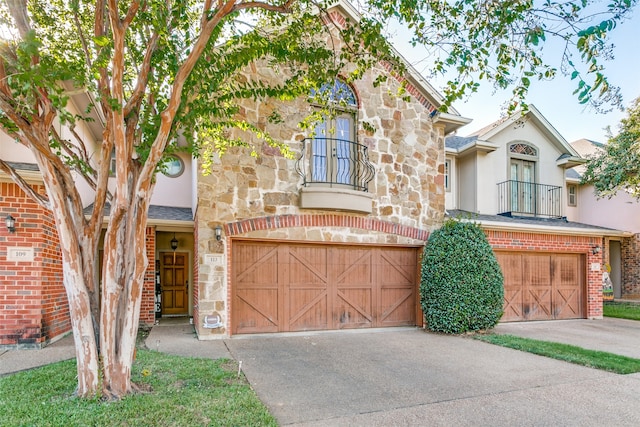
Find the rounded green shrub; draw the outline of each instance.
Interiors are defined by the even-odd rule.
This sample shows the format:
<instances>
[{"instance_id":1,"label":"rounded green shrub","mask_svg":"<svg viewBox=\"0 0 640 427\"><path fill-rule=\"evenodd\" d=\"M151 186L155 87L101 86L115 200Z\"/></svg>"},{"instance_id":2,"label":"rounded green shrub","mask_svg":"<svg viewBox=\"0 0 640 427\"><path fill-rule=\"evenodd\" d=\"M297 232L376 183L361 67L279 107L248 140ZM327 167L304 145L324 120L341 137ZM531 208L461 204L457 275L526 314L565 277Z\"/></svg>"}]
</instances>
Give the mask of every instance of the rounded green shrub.
<instances>
[{"instance_id":1,"label":"rounded green shrub","mask_svg":"<svg viewBox=\"0 0 640 427\"><path fill-rule=\"evenodd\" d=\"M431 234L424 250L420 291L422 308L429 329L434 331L455 334L492 328L496 325L503 313L503 274L492 249L479 225L471 222L462 222L450 219L442 227Z\"/></svg>"}]
</instances>

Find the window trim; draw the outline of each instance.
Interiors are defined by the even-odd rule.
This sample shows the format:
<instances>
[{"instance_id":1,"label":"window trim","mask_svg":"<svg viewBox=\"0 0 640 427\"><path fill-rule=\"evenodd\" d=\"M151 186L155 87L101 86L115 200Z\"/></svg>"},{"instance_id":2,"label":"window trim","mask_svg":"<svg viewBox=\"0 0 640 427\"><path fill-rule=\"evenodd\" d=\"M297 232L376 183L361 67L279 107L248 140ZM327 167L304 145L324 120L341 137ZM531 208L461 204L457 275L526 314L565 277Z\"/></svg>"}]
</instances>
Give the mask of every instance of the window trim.
<instances>
[{"instance_id":1,"label":"window trim","mask_svg":"<svg viewBox=\"0 0 640 427\"><path fill-rule=\"evenodd\" d=\"M577 196L578 198L577 189L577 185L575 184L567 184L567 200L568 206L575 207L577 206ZM573 194L571 191L573 188Z\"/></svg>"},{"instance_id":2,"label":"window trim","mask_svg":"<svg viewBox=\"0 0 640 427\"><path fill-rule=\"evenodd\" d=\"M169 178L175 178L180 177L184 173L185 169L185 164L183 160L178 156L174 154L171 154L166 156L165 166L162 171L163 175ZM176 161L176 159L179 164L179 171L174 173L170 173L168 168L170 164Z\"/></svg>"}]
</instances>

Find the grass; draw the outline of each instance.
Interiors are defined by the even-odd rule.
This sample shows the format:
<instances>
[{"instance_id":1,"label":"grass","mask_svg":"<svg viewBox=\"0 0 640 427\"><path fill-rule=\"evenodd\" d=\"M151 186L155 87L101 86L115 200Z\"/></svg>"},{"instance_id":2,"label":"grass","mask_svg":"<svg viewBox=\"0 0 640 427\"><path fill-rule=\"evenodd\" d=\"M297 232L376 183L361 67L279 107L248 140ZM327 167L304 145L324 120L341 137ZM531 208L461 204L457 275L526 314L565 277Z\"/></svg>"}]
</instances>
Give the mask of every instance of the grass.
<instances>
[{"instance_id":1,"label":"grass","mask_svg":"<svg viewBox=\"0 0 640 427\"><path fill-rule=\"evenodd\" d=\"M96 399L88 400L75 398L73 394L76 384L75 360L66 361L0 378L0 426L6 426L163 426L234 426L245 425L276 426L277 422L257 397L242 374L238 375L238 368L235 361L223 359L215 360L178 357L157 352L139 349L132 371L132 381L145 390L149 391L128 396L117 402L104 402Z\"/></svg>"},{"instance_id":2,"label":"grass","mask_svg":"<svg viewBox=\"0 0 640 427\"><path fill-rule=\"evenodd\" d=\"M605 302L603 306L603 313L605 317L609 317L626 319L635 320L640 320L640 304L629 303L615 302Z\"/></svg>"},{"instance_id":3,"label":"grass","mask_svg":"<svg viewBox=\"0 0 640 427\"><path fill-rule=\"evenodd\" d=\"M487 335L478 335L474 336L475 339L502 346L581 365L620 374L628 374L640 372L640 359L636 359L606 352L584 349L580 347L564 344L524 338L508 335L489 334Z\"/></svg>"}]
</instances>

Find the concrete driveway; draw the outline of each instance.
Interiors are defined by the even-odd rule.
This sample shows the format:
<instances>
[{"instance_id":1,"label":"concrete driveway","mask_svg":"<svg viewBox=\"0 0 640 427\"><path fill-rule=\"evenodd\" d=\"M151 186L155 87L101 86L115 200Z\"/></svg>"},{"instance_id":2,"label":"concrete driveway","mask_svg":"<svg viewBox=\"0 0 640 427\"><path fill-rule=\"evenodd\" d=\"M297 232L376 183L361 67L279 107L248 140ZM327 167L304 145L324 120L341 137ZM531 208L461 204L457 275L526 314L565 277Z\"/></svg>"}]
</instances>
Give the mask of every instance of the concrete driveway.
<instances>
[{"instance_id":1,"label":"concrete driveway","mask_svg":"<svg viewBox=\"0 0 640 427\"><path fill-rule=\"evenodd\" d=\"M623 376L604 372L484 343L470 338L432 334L419 329L393 329L371 331L348 331L288 336L253 336L224 340L231 354L241 364L244 372L261 399L270 409L281 425L328 426L440 426L457 425L530 426L544 425L565 426L640 425L640 374Z\"/></svg>"}]
</instances>

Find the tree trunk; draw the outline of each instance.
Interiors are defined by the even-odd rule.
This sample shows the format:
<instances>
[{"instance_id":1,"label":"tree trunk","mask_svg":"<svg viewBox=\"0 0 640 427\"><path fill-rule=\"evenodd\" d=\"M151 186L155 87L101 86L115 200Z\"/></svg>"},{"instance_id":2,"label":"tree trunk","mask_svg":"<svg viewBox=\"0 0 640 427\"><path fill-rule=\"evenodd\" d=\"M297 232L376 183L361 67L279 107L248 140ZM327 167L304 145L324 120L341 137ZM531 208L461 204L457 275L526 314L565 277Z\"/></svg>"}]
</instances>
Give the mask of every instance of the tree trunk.
<instances>
[{"instance_id":1,"label":"tree trunk","mask_svg":"<svg viewBox=\"0 0 640 427\"><path fill-rule=\"evenodd\" d=\"M101 351L103 371L103 394L106 399L118 399L133 391L131 380L131 368L134 358L144 277L147 265L145 233L146 223L146 211L142 212L133 209L121 218L113 212L109 226L122 229L116 232L110 227L105 238L104 275L101 316ZM125 220L129 215L136 215L133 219ZM127 227L135 229L123 231Z\"/></svg>"},{"instance_id":2,"label":"tree trunk","mask_svg":"<svg viewBox=\"0 0 640 427\"><path fill-rule=\"evenodd\" d=\"M95 397L99 389L99 374L98 353L96 345L94 323L91 315L89 294L81 290L84 286L80 285L82 278L69 264L63 261L64 282L69 302L71 323L73 332L75 347L78 383L76 394L80 397Z\"/></svg>"}]
</instances>

